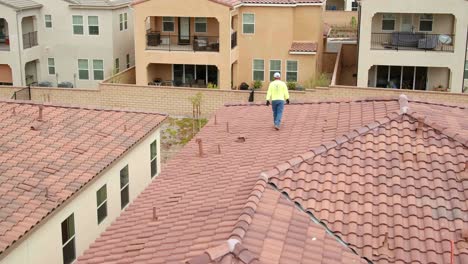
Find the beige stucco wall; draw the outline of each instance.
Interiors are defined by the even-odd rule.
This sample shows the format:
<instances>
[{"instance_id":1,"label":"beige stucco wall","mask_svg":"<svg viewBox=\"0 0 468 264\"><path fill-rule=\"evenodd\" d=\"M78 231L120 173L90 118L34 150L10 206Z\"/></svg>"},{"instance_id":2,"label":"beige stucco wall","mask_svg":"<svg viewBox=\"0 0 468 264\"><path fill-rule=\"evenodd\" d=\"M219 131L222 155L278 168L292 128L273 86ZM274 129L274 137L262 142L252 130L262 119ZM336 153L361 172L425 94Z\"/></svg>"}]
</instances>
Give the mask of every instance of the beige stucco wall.
<instances>
[{"instance_id":1,"label":"beige stucco wall","mask_svg":"<svg viewBox=\"0 0 468 264\"><path fill-rule=\"evenodd\" d=\"M435 0L428 0L422 5L420 0L395 0L391 1L383 0L373 0L371 1L362 1L359 49L358 82L358 86L367 86L369 75L369 69L374 65L416 66L446 68L450 69L451 75L449 85L452 92L458 93L462 91L464 60L466 47L466 35L468 24L468 16L465 14L468 9L468 1L462 0L447 0L443 1ZM389 50L371 50L370 45L371 45L372 23L374 15L380 13L410 13L421 14L425 13L445 15L441 16L437 15L434 20L437 24L437 19L446 17L445 22L450 25L442 26L436 26L435 30L440 31L444 31L448 28L453 27L454 41L454 52L428 52L404 50L397 51ZM451 17L446 15L453 15L456 19L448 19ZM420 22L416 18L416 23Z\"/></svg>"},{"instance_id":2,"label":"beige stucco wall","mask_svg":"<svg viewBox=\"0 0 468 264\"><path fill-rule=\"evenodd\" d=\"M298 82L302 84L309 79L315 77L317 71L319 71L319 58L323 48L322 41L322 16L323 6L304 6L295 8L279 7L241 7L239 10L238 31L238 41L239 51L237 80L233 80L234 86L238 86L241 82L253 83L253 59L263 59L265 63L265 81L263 87L265 89L269 83L269 67L270 60L282 60L281 72L284 77L286 73L286 60L294 60L298 61ZM319 46L318 55L293 55L289 54L289 50L293 41L308 41L317 42ZM242 13L255 13L255 34L242 34Z\"/></svg>"},{"instance_id":3,"label":"beige stucco wall","mask_svg":"<svg viewBox=\"0 0 468 264\"><path fill-rule=\"evenodd\" d=\"M453 34L454 26L454 16L451 14L433 14L433 30L430 32L425 33L432 34ZM378 13L373 16L372 23L372 33L387 33L393 31L388 31L382 30L383 13ZM421 14L410 14L412 18L412 25L415 32L419 31L420 17ZM402 15L405 14L398 13L400 14L395 14L395 31L401 31Z\"/></svg>"},{"instance_id":4,"label":"beige stucco wall","mask_svg":"<svg viewBox=\"0 0 468 264\"><path fill-rule=\"evenodd\" d=\"M120 204L120 170L127 165L129 166L129 185L130 203L151 182L150 167L150 143L158 139L158 153L160 153L160 131L157 130L136 146L126 155L76 194L47 218L15 246L3 254L2 264L29 264L33 263L62 264L61 222L73 213L75 222L75 233L76 255L81 255L87 248L121 213ZM97 220L96 193L105 183L107 187L107 199L108 215L98 226ZM158 155L158 171L160 168L160 155Z\"/></svg>"},{"instance_id":5,"label":"beige stucco wall","mask_svg":"<svg viewBox=\"0 0 468 264\"><path fill-rule=\"evenodd\" d=\"M135 32L136 78L137 84L141 85L145 85L149 82L146 70L149 63L174 64L185 64L216 65L218 68L218 77L219 81L218 86L228 89L230 88L231 68L231 62L230 58L231 48L231 34L230 30L231 16L229 8L211 1L201 0L183 1L185 0L174 0L172 1L147 1L134 6L135 14ZM167 16L178 17L204 17L215 18L219 26L219 38L220 48L219 52L196 52L178 51L146 50L146 32L145 19L152 16L157 17Z\"/></svg>"}]
</instances>

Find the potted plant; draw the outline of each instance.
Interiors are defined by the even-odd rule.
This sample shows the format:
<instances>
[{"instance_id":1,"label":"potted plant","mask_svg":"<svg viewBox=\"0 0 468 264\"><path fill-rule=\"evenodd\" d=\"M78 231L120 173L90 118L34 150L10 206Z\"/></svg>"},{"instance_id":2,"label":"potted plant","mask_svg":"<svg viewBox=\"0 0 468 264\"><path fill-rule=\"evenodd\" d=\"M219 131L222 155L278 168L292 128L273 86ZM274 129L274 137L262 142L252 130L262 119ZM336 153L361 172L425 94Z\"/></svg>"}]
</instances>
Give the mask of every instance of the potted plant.
<instances>
[{"instance_id":1,"label":"potted plant","mask_svg":"<svg viewBox=\"0 0 468 264\"><path fill-rule=\"evenodd\" d=\"M255 80L252 85L253 87L253 89L261 89L263 84L262 81L259 80Z\"/></svg>"}]
</instances>

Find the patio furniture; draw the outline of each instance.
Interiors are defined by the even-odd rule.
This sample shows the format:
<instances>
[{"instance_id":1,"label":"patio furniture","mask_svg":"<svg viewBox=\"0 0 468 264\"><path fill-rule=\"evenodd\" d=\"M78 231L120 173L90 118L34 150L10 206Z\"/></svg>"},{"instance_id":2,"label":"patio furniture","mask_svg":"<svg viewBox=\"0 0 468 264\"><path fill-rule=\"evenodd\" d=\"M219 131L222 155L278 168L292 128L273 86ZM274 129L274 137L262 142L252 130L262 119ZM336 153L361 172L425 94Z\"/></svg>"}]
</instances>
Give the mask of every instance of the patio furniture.
<instances>
[{"instance_id":1,"label":"patio furniture","mask_svg":"<svg viewBox=\"0 0 468 264\"><path fill-rule=\"evenodd\" d=\"M392 44L393 46L406 47L418 47L419 43L419 40L424 38L424 34L420 33L406 32L396 32L392 33Z\"/></svg>"},{"instance_id":2,"label":"patio furniture","mask_svg":"<svg viewBox=\"0 0 468 264\"><path fill-rule=\"evenodd\" d=\"M420 39L418 43L418 48L421 49L434 49L436 48L438 43L438 39L437 35L429 35L424 38Z\"/></svg>"},{"instance_id":3,"label":"patio furniture","mask_svg":"<svg viewBox=\"0 0 468 264\"><path fill-rule=\"evenodd\" d=\"M195 51L206 50L206 49L208 45L208 38L206 37L195 37L194 39L193 48Z\"/></svg>"}]
</instances>

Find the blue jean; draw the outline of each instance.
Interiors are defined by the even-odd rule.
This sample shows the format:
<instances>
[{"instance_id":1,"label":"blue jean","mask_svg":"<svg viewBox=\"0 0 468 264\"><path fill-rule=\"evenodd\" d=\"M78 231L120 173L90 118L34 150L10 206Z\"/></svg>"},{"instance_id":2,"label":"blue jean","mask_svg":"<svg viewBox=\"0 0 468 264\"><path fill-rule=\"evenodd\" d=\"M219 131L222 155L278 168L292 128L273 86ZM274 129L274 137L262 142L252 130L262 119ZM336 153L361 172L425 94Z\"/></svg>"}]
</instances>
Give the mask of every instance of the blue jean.
<instances>
[{"instance_id":1,"label":"blue jean","mask_svg":"<svg viewBox=\"0 0 468 264\"><path fill-rule=\"evenodd\" d=\"M282 116L284 108L285 101L283 100L273 100L272 103L273 116L274 124L275 126L279 127L281 123Z\"/></svg>"}]
</instances>

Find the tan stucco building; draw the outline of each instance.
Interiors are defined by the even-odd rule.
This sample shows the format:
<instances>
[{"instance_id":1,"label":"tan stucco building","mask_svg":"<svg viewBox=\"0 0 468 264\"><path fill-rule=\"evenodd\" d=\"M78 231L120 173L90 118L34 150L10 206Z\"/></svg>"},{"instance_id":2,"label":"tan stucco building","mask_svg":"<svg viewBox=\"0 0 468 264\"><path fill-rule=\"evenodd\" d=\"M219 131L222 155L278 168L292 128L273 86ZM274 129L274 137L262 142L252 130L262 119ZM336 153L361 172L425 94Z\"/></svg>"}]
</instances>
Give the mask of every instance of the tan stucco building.
<instances>
[{"instance_id":1,"label":"tan stucco building","mask_svg":"<svg viewBox=\"0 0 468 264\"><path fill-rule=\"evenodd\" d=\"M287 1L256 1L254 5L243 1L221 0L199 0L185 1L181 0L165 1L146 0L134 2L135 32L136 80L138 85L158 84L180 86L205 87L215 83L220 89L237 89L243 81L250 85L256 80L263 81L263 88L269 83L271 75L277 71L282 73L283 79L303 84L315 76L321 67L320 62L323 45L322 15L325 3L320 0L303 2Z\"/></svg>"},{"instance_id":2,"label":"tan stucco building","mask_svg":"<svg viewBox=\"0 0 468 264\"><path fill-rule=\"evenodd\" d=\"M0 264L69 264L74 262L88 247L128 206L160 173L160 126L167 116L149 112L84 108L48 104L46 105L6 100L0 100L0 123L11 124L7 126L0 126L0 170L2 179L0 183Z\"/></svg>"},{"instance_id":3,"label":"tan stucco building","mask_svg":"<svg viewBox=\"0 0 468 264\"><path fill-rule=\"evenodd\" d=\"M358 86L381 87L406 89L462 92L466 48L467 46L468 1L462 0L428 0L424 1L416 0L361 0L360 5L360 24L358 74Z\"/></svg>"}]
</instances>

